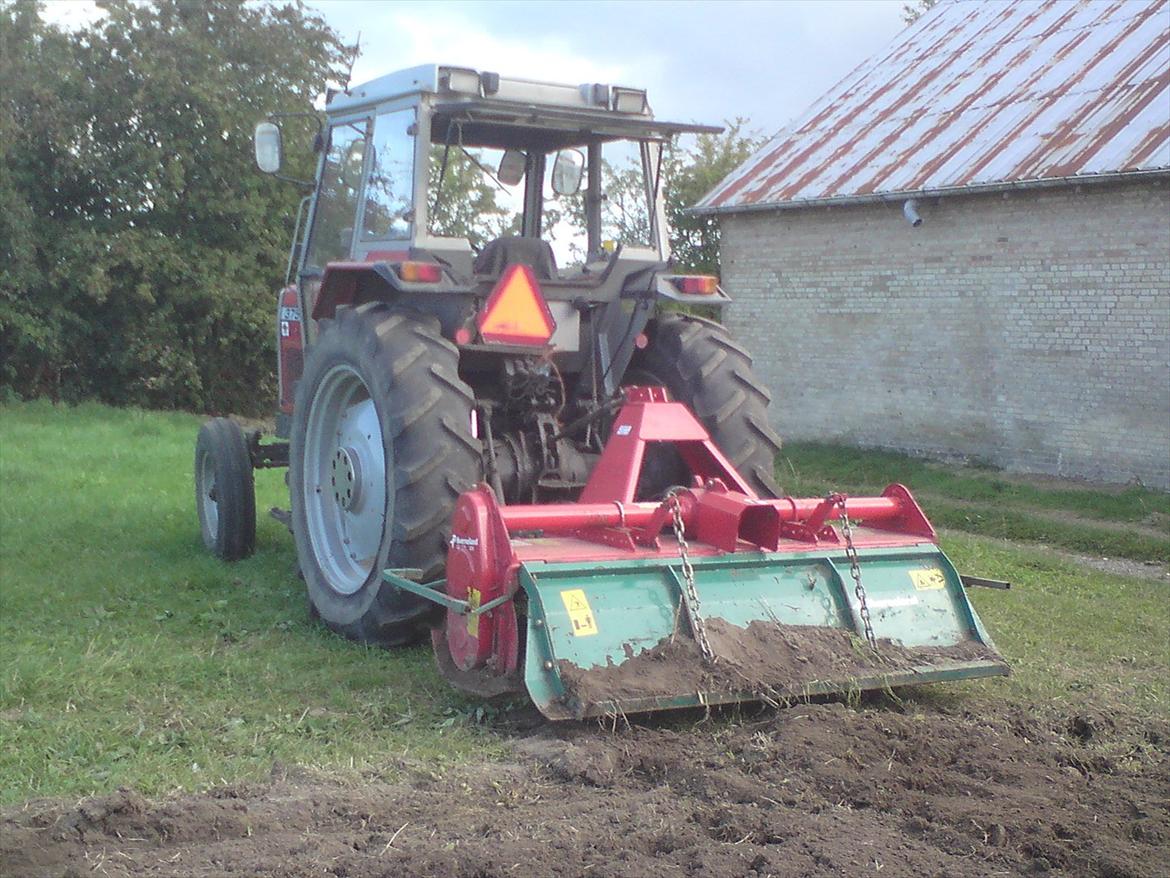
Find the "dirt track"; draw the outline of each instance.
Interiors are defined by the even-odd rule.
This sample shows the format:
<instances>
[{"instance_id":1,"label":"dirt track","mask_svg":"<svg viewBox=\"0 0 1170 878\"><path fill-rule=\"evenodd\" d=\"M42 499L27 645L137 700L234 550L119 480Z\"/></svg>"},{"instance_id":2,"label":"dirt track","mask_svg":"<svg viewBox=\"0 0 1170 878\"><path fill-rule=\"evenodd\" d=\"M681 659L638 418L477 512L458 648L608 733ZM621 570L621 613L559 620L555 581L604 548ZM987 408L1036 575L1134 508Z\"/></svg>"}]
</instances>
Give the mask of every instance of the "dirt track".
<instances>
[{"instance_id":1,"label":"dirt track","mask_svg":"<svg viewBox=\"0 0 1170 878\"><path fill-rule=\"evenodd\" d=\"M856 709L839 704L805 705L730 722L662 723L607 732L594 724L551 728L528 719L498 731L516 742L512 762L456 769L441 777L407 767L407 780L350 787L278 774L269 785L223 787L209 793L153 802L125 791L81 803L34 802L4 811L0 841L0 874L7 876L173 875L182 876L257 875L359 878L410 876L793 876L1046 874L1112 877L1170 875L1170 723L1116 725L1104 717L1009 714L988 718L908 702L900 707L881 700Z\"/></svg>"}]
</instances>

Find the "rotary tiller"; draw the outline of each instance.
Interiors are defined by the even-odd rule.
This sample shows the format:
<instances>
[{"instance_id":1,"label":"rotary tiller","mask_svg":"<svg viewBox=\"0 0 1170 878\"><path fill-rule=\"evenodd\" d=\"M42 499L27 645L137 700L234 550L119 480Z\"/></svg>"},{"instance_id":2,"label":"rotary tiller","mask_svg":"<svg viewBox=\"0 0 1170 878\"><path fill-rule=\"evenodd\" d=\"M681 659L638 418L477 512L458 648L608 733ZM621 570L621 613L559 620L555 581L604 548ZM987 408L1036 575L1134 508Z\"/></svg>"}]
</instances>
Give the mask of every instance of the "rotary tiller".
<instances>
[{"instance_id":1,"label":"rotary tiller","mask_svg":"<svg viewBox=\"0 0 1170 878\"><path fill-rule=\"evenodd\" d=\"M631 388L579 503L502 506L487 484L461 494L453 516L445 580L421 584L418 571L387 570L387 581L446 607L445 620L432 634L440 670L457 687L486 697L525 689L544 716L558 720L750 700L781 702L804 697L1009 673L965 594L964 582L938 545L934 530L905 486L891 484L880 497L758 498L683 404L670 402L661 388ZM639 477L646 455L677 454L691 474L691 486L671 489L660 502L638 502Z\"/></svg>"}]
</instances>

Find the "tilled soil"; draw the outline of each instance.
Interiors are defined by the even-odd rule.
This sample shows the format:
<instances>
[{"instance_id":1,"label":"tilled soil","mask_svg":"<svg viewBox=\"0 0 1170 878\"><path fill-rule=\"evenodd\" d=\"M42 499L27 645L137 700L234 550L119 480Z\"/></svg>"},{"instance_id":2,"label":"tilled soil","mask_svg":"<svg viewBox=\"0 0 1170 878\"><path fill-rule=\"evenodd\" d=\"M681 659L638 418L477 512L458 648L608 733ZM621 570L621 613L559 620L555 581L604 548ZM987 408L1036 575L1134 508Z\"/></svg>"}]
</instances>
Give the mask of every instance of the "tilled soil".
<instances>
[{"instance_id":1,"label":"tilled soil","mask_svg":"<svg viewBox=\"0 0 1170 878\"><path fill-rule=\"evenodd\" d=\"M994 715L881 699L856 708L833 702L707 719L697 716L610 729L595 723L550 726L527 719L495 731L513 740L514 759L428 774L422 767L386 766L404 779L349 786L276 772L268 784L226 786L204 794L149 801L129 790L81 802L33 801L0 814L0 874L7 876L335 876L341 878L548 876L916 876L1063 875L1113 877L1170 875L1170 723L1092 715L1044 715L1007 710Z\"/></svg>"},{"instance_id":2,"label":"tilled soil","mask_svg":"<svg viewBox=\"0 0 1170 878\"><path fill-rule=\"evenodd\" d=\"M665 639L653 648L634 656L631 650L622 664L584 670L562 659L559 669L567 691L578 701L592 705L628 702L633 699L682 693L704 693L716 700L721 693L750 692L775 704L800 697L821 682L830 683L832 691L848 691L867 679L866 688L881 689L884 675L930 666L979 661L997 664L1007 671L1002 658L984 645L970 640L948 647L909 649L890 639L878 640L879 649L870 649L850 632L839 628L797 625L779 625L757 620L742 628L717 617L706 619L706 634L718 662L711 666L702 661L698 643L692 638Z\"/></svg>"}]
</instances>

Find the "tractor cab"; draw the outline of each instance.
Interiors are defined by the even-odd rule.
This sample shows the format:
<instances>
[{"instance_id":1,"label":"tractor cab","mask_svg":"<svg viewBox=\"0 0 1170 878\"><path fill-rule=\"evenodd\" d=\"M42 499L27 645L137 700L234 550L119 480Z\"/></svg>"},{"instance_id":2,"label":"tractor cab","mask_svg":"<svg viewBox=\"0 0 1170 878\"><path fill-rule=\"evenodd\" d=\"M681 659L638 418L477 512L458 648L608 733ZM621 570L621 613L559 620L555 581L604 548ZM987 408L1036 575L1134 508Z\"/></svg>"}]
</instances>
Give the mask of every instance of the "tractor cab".
<instances>
[{"instance_id":1,"label":"tractor cab","mask_svg":"<svg viewBox=\"0 0 1170 878\"><path fill-rule=\"evenodd\" d=\"M393 73L328 97L325 124L318 139L320 158L316 185L303 233L299 228L289 266L296 265L304 312L315 321L330 318L338 305L352 304L352 286L384 293L439 294L424 308L438 316L448 337L481 341L467 312L438 297L461 293L485 298L508 267L521 264L529 269L560 330L553 345L564 355L580 351L582 323L570 303L582 299L597 305L645 294L718 305L725 298L712 282L695 294L656 278L667 270L671 254L663 207L663 146L675 134L719 132L719 127L661 122L652 116L645 91L599 84L566 85L517 79L464 68L430 65ZM280 130L272 120L257 128L257 157L262 169L279 168ZM315 325L305 327L311 344Z\"/></svg>"}]
</instances>

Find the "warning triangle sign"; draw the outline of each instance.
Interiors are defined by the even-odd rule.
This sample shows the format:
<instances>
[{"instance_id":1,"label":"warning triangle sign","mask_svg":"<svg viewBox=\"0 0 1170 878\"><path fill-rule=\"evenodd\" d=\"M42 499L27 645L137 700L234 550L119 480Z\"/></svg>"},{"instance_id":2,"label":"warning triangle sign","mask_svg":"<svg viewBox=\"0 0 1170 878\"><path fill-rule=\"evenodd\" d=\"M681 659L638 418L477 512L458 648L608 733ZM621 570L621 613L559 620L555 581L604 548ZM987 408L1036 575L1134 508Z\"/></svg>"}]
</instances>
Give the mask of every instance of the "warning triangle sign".
<instances>
[{"instance_id":1,"label":"warning triangle sign","mask_svg":"<svg viewBox=\"0 0 1170 878\"><path fill-rule=\"evenodd\" d=\"M556 329L556 324L542 295L531 268L520 263L507 268L492 291L477 322L481 337L486 342L527 345L546 345Z\"/></svg>"}]
</instances>

